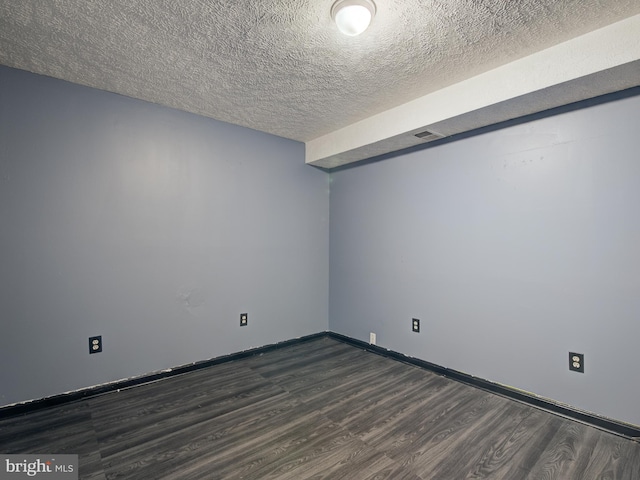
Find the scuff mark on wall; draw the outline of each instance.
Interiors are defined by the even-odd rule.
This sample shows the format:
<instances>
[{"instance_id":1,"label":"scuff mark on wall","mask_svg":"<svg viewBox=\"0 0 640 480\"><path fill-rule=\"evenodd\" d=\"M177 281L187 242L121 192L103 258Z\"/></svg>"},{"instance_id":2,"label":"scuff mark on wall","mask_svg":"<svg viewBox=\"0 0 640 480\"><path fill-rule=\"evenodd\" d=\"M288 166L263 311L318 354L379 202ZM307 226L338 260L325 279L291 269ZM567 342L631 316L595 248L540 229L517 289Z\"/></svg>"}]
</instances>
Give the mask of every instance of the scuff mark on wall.
<instances>
[{"instance_id":1,"label":"scuff mark on wall","mask_svg":"<svg viewBox=\"0 0 640 480\"><path fill-rule=\"evenodd\" d=\"M185 287L178 290L176 294L176 298L184 310L194 317L198 317L198 314L205 302L205 296L202 290L198 288L189 288Z\"/></svg>"}]
</instances>

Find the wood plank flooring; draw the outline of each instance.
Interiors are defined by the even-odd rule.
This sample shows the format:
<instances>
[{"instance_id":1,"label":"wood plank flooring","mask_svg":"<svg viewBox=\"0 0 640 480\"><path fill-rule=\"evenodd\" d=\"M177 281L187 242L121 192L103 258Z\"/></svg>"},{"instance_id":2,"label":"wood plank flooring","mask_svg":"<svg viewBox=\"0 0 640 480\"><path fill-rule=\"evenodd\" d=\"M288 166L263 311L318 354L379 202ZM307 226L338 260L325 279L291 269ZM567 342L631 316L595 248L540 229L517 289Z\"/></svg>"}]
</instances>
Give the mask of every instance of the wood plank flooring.
<instances>
[{"instance_id":1,"label":"wood plank flooring","mask_svg":"<svg viewBox=\"0 0 640 480\"><path fill-rule=\"evenodd\" d=\"M397 479L401 480L524 479L539 480L640 479L640 444L471 387L412 366L365 351L330 338L321 338L266 353L105 395L0 421L0 453L79 453L81 479Z\"/></svg>"}]
</instances>

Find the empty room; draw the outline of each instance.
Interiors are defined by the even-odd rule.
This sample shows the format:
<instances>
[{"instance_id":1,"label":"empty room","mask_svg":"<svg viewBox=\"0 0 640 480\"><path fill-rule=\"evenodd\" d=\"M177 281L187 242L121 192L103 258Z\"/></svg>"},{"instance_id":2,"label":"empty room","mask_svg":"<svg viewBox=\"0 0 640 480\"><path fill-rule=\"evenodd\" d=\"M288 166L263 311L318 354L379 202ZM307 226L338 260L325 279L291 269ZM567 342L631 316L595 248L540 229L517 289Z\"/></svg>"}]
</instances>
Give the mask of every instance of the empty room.
<instances>
[{"instance_id":1,"label":"empty room","mask_svg":"<svg viewBox=\"0 0 640 480\"><path fill-rule=\"evenodd\" d=\"M557 480L640 479L640 186L640 3L636 0L412 0L170 1L0 0L0 479L452 479Z\"/></svg>"}]
</instances>

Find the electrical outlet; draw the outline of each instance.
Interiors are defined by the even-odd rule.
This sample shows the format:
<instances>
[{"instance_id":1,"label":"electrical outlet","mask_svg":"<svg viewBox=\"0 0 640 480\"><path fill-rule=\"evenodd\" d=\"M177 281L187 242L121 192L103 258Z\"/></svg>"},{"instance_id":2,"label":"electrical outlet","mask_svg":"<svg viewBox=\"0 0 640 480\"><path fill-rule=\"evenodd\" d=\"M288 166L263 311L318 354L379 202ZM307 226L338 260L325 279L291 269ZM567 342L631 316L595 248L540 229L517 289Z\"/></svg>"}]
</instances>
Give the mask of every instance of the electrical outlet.
<instances>
[{"instance_id":1,"label":"electrical outlet","mask_svg":"<svg viewBox=\"0 0 640 480\"><path fill-rule=\"evenodd\" d=\"M248 313L241 313L240 316L240 326L247 326L248 324Z\"/></svg>"},{"instance_id":2,"label":"electrical outlet","mask_svg":"<svg viewBox=\"0 0 640 480\"><path fill-rule=\"evenodd\" d=\"M370 334L370 338L369 343L373 345L376 345L376 333L371 332Z\"/></svg>"},{"instance_id":3,"label":"electrical outlet","mask_svg":"<svg viewBox=\"0 0 640 480\"><path fill-rule=\"evenodd\" d=\"M100 336L95 336L93 337L89 337L89 353L92 354L102 352L103 343L102 342L102 337Z\"/></svg>"},{"instance_id":4,"label":"electrical outlet","mask_svg":"<svg viewBox=\"0 0 640 480\"><path fill-rule=\"evenodd\" d=\"M584 373L584 354L569 352L569 370Z\"/></svg>"},{"instance_id":5,"label":"electrical outlet","mask_svg":"<svg viewBox=\"0 0 640 480\"><path fill-rule=\"evenodd\" d=\"M418 333L420 332L420 320L415 318L413 318L412 321L412 331Z\"/></svg>"}]
</instances>

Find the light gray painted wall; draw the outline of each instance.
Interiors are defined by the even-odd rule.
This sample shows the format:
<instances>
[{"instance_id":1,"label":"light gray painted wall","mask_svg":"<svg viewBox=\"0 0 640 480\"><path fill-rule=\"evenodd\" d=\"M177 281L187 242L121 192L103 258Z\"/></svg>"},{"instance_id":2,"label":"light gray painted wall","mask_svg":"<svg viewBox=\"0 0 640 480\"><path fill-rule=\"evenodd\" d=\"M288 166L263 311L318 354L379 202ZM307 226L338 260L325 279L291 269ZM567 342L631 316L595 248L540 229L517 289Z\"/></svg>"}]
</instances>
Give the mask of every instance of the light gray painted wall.
<instances>
[{"instance_id":1,"label":"light gray painted wall","mask_svg":"<svg viewBox=\"0 0 640 480\"><path fill-rule=\"evenodd\" d=\"M304 144L131 99L0 66L0 405L38 398L328 330L328 174L304 165ZM88 336L103 335L104 353L88 355ZM250 326L239 328L239 313L249 312Z\"/></svg>"},{"instance_id":2,"label":"light gray painted wall","mask_svg":"<svg viewBox=\"0 0 640 480\"><path fill-rule=\"evenodd\" d=\"M330 330L365 341L375 332L380 346L479 377L515 387L615 419L640 425L640 387L637 356L640 328L640 95L543 119L332 174L330 228ZM568 351L585 353L585 374L568 371ZM422 319L422 333L411 333L411 317Z\"/></svg>"}]
</instances>

